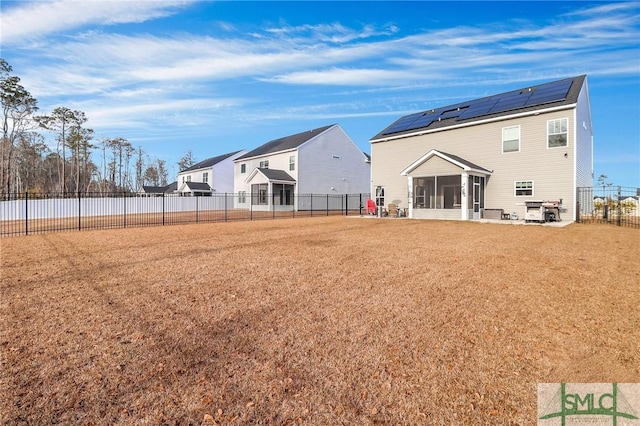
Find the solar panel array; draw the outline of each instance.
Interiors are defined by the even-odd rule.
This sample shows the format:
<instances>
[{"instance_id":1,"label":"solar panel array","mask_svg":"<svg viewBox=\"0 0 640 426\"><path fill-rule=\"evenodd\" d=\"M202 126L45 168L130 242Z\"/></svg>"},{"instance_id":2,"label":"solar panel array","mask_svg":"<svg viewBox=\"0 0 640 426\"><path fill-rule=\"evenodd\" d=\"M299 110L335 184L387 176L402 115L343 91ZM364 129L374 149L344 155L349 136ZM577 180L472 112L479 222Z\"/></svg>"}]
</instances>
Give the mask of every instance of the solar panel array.
<instances>
[{"instance_id":1,"label":"solar panel array","mask_svg":"<svg viewBox=\"0 0 640 426\"><path fill-rule=\"evenodd\" d=\"M458 121L503 112L564 100L574 79L566 79L521 90L517 90L470 101L424 112L412 114L401 118L383 131L384 135L419 129L428 127L435 121L451 119Z\"/></svg>"}]
</instances>

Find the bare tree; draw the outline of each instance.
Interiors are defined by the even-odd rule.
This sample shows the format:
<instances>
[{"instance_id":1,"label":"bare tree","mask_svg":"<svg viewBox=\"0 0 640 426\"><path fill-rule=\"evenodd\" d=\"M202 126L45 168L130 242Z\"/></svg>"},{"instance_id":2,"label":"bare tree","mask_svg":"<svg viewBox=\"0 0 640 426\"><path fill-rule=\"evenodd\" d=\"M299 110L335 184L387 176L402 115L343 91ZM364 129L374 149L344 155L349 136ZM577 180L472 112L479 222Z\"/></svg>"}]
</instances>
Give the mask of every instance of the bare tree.
<instances>
[{"instance_id":1,"label":"bare tree","mask_svg":"<svg viewBox=\"0 0 640 426\"><path fill-rule=\"evenodd\" d=\"M11 191L12 171L16 169L13 157L16 143L23 134L34 127L32 116L37 110L37 101L20 83L19 77L10 75L12 68L4 59L0 58L0 100L2 108L2 138L0 145L0 194L6 194Z\"/></svg>"},{"instance_id":2,"label":"bare tree","mask_svg":"<svg viewBox=\"0 0 640 426\"><path fill-rule=\"evenodd\" d=\"M191 150L187 150L183 157L179 160L177 164L180 172L196 164L197 162L196 158Z\"/></svg>"}]
</instances>

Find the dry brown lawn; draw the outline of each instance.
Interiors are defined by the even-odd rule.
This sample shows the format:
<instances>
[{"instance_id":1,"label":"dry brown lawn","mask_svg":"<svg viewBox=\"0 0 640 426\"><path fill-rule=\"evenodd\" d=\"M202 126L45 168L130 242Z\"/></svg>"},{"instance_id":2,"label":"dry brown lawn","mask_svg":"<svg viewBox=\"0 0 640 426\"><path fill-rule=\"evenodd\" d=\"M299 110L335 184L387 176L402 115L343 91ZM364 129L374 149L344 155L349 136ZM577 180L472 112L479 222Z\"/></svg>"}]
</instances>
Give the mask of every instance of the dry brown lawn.
<instances>
[{"instance_id":1,"label":"dry brown lawn","mask_svg":"<svg viewBox=\"0 0 640 426\"><path fill-rule=\"evenodd\" d=\"M185 425L190 424L420 425L461 424L530 425L536 421L537 382L640 382L640 230L604 225L573 225L563 228L407 220L328 217L45 234L1 240L0 335L0 422L7 424Z\"/></svg>"}]
</instances>

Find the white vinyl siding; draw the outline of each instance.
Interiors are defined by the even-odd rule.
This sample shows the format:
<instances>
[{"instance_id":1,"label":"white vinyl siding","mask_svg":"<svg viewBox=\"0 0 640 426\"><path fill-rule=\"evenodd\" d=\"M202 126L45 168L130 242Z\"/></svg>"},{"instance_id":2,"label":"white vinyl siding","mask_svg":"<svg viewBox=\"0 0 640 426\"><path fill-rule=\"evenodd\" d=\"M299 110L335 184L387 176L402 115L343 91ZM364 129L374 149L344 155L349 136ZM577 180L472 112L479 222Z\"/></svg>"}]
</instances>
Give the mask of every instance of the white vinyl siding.
<instances>
[{"instance_id":1,"label":"white vinyl siding","mask_svg":"<svg viewBox=\"0 0 640 426\"><path fill-rule=\"evenodd\" d=\"M564 118L559 119L551 120L547 121L548 135L547 139L548 141L548 148L563 147L567 147L568 139L568 119Z\"/></svg>"},{"instance_id":2,"label":"white vinyl siding","mask_svg":"<svg viewBox=\"0 0 640 426\"><path fill-rule=\"evenodd\" d=\"M511 152L520 152L520 127L518 124L517 126L503 127L502 130L502 153Z\"/></svg>"}]
</instances>

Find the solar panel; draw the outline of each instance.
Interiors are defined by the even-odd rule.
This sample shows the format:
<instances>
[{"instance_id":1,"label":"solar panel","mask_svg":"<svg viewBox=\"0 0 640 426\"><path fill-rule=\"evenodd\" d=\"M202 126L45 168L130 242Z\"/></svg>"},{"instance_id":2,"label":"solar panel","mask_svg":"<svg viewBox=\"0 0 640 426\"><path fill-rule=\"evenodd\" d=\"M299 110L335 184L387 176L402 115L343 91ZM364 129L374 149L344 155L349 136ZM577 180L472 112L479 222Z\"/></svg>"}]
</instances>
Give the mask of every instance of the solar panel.
<instances>
[{"instance_id":1,"label":"solar panel","mask_svg":"<svg viewBox=\"0 0 640 426\"><path fill-rule=\"evenodd\" d=\"M493 98L484 98L477 101L470 103L468 108L459 115L458 119L465 119L472 118L488 114L492 107L496 104L497 100Z\"/></svg>"},{"instance_id":2,"label":"solar panel","mask_svg":"<svg viewBox=\"0 0 640 426\"><path fill-rule=\"evenodd\" d=\"M439 117L439 118L444 120L445 119L458 117L467 107L465 105L464 107L453 109L448 110L443 112Z\"/></svg>"},{"instance_id":3,"label":"solar panel","mask_svg":"<svg viewBox=\"0 0 640 426\"><path fill-rule=\"evenodd\" d=\"M565 99L574 79L566 79L525 89L513 91L448 106L443 108L435 109L409 115L398 120L381 133L385 135L428 127L436 120L441 120L453 118L457 121L480 117L486 115L519 109Z\"/></svg>"},{"instance_id":4,"label":"solar panel","mask_svg":"<svg viewBox=\"0 0 640 426\"><path fill-rule=\"evenodd\" d=\"M524 106L531 106L565 99L572 83L572 79L568 79L540 86L536 88Z\"/></svg>"},{"instance_id":5,"label":"solar panel","mask_svg":"<svg viewBox=\"0 0 640 426\"><path fill-rule=\"evenodd\" d=\"M410 126L415 120L423 115L422 111L421 113L417 113L409 115L400 119L389 127L389 128L385 130L383 134L387 134L394 133L402 131L407 130Z\"/></svg>"}]
</instances>

